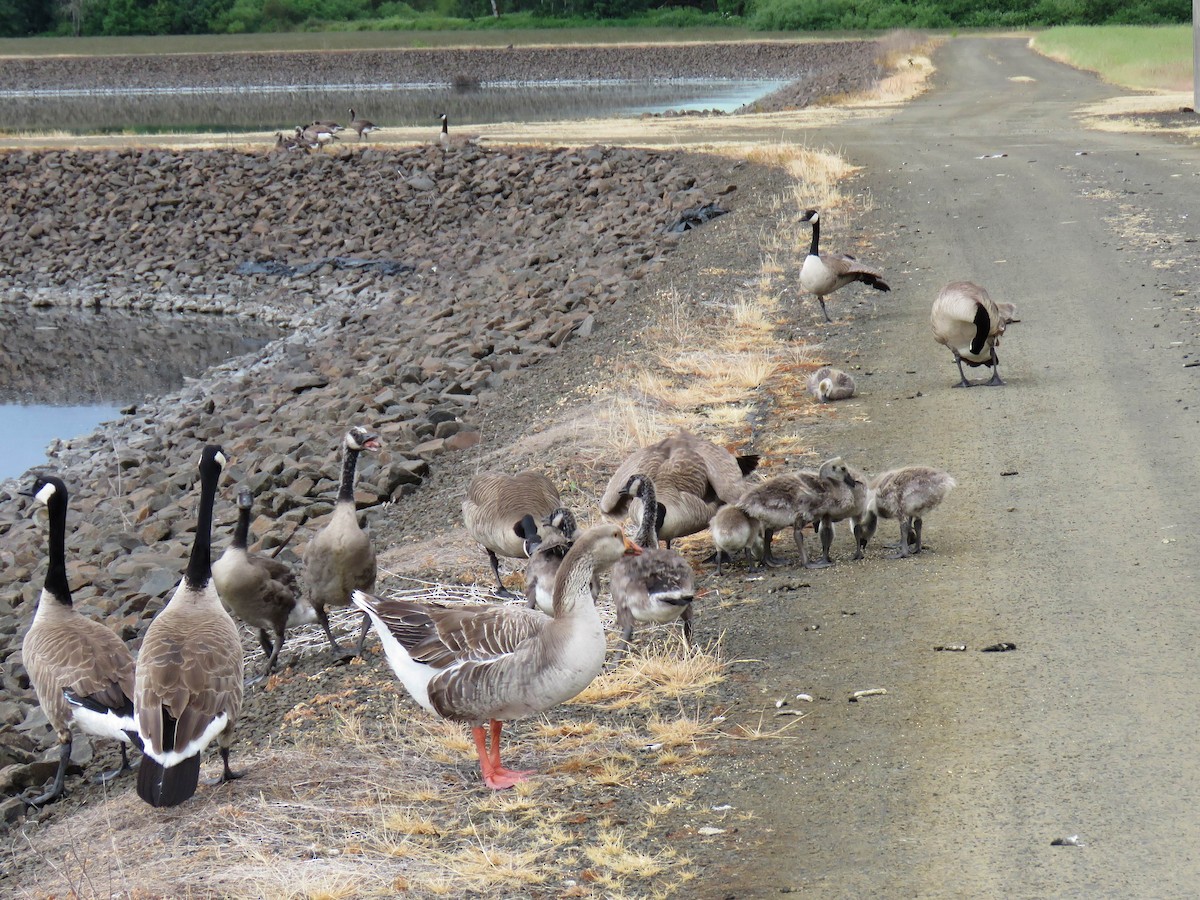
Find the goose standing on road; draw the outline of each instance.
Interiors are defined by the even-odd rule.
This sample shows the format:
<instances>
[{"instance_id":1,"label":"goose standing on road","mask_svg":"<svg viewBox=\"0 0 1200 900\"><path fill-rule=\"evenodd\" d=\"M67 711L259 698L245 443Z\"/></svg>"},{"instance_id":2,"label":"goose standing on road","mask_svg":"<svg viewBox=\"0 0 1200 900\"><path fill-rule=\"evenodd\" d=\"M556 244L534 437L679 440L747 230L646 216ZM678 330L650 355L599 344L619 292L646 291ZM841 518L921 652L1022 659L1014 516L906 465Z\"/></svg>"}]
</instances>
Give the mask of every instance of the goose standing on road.
<instances>
[{"instance_id":1,"label":"goose standing on road","mask_svg":"<svg viewBox=\"0 0 1200 900\"><path fill-rule=\"evenodd\" d=\"M678 620L682 622L684 641L690 645L692 637L692 603L695 595L694 574L690 564L676 551L658 548L657 521L665 515L665 509L657 504L653 481L642 473L629 477L622 493L636 494L641 502L642 518L635 542L643 549L639 555L619 560L613 567L610 584L618 626L621 631L621 654L630 647L635 623L665 624Z\"/></svg>"},{"instance_id":2,"label":"goose standing on road","mask_svg":"<svg viewBox=\"0 0 1200 900\"><path fill-rule=\"evenodd\" d=\"M364 451L374 452L380 449L379 436L357 425L347 431L342 442L342 469L339 491L333 513L328 523L314 536L305 549L303 560L303 580L307 598L311 604L335 655L342 658L361 654L370 620L364 616L356 651L345 652L332 633L326 609L330 607L350 606L353 590L374 590L377 572L376 555L369 536L359 525L354 489L359 455Z\"/></svg>"},{"instance_id":3,"label":"goose standing on road","mask_svg":"<svg viewBox=\"0 0 1200 900\"><path fill-rule=\"evenodd\" d=\"M523 560L532 548L522 527L522 520L528 515L536 522L543 521L562 505L558 490L548 477L532 469L515 474L483 473L475 476L468 485L467 494L461 505L463 519L468 532L486 550L501 596L512 599L517 596L505 587L500 575L498 555Z\"/></svg>"},{"instance_id":4,"label":"goose standing on road","mask_svg":"<svg viewBox=\"0 0 1200 900\"><path fill-rule=\"evenodd\" d=\"M379 126L367 119L356 117L354 108L349 108L350 119L349 128L357 133L360 142L364 134L368 134L379 130Z\"/></svg>"},{"instance_id":5,"label":"goose standing on road","mask_svg":"<svg viewBox=\"0 0 1200 900\"><path fill-rule=\"evenodd\" d=\"M253 500L250 490L243 487L238 494L239 516L232 543L212 566L212 576L221 600L230 611L259 631L260 643L268 657L262 675L270 674L275 665L288 627L316 621L315 609L301 600L296 576L287 565L275 559L253 554L248 551L250 516ZM274 631L275 639L273 643L267 629Z\"/></svg>"},{"instance_id":6,"label":"goose standing on road","mask_svg":"<svg viewBox=\"0 0 1200 900\"><path fill-rule=\"evenodd\" d=\"M392 669L414 700L432 714L471 725L483 780L492 789L510 788L531 773L507 770L499 759L502 723L544 711L577 695L603 669L606 647L603 625L589 588L594 572L612 565L624 555L641 552L613 525L602 525L585 531L566 555L555 579L553 618L522 606L481 604L448 606L377 598L356 590L352 598L373 620Z\"/></svg>"},{"instance_id":7,"label":"goose standing on road","mask_svg":"<svg viewBox=\"0 0 1200 900\"><path fill-rule=\"evenodd\" d=\"M221 602L211 576L211 524L217 488L226 459L220 447L211 444L204 449L199 465L200 499L195 538L183 581L146 631L137 661L135 704L138 728L145 755L138 774L137 793L155 808L179 805L193 795L197 786L202 752L216 737L224 769L218 784L242 777L230 769L229 751L243 698L243 651L237 627Z\"/></svg>"},{"instance_id":8,"label":"goose standing on road","mask_svg":"<svg viewBox=\"0 0 1200 900\"><path fill-rule=\"evenodd\" d=\"M880 473L870 481L872 500L859 541L861 550L865 548L876 529L879 517L900 520L901 539L893 558L904 558L922 551L922 533L923 517L940 504L956 485L955 479L945 471L925 466L909 466Z\"/></svg>"},{"instance_id":9,"label":"goose standing on road","mask_svg":"<svg viewBox=\"0 0 1200 900\"><path fill-rule=\"evenodd\" d=\"M22 659L39 702L60 744L59 763L51 789L26 803L39 807L62 795L73 742L71 727L75 723L88 733L120 742L121 767L99 777L105 783L129 768L126 746L130 741L127 732L136 731L133 702L135 675L135 660L124 643L108 627L79 613L73 606L66 570L65 545L68 493L65 484L55 476L37 477L28 493L48 509L48 569L32 623L22 642Z\"/></svg>"},{"instance_id":10,"label":"goose standing on road","mask_svg":"<svg viewBox=\"0 0 1200 900\"><path fill-rule=\"evenodd\" d=\"M859 261L854 257L846 254L819 253L820 224L819 210L807 209L802 214L801 221L810 223L812 227L812 237L808 253L801 267L800 282L802 287L817 296L826 321L831 322L824 300L825 296L854 281L858 281L883 292L890 291L890 287L883 279L882 272Z\"/></svg>"},{"instance_id":11,"label":"goose standing on road","mask_svg":"<svg viewBox=\"0 0 1200 900\"><path fill-rule=\"evenodd\" d=\"M1000 386L1004 384L998 373L998 359L996 348L1009 323L1017 321L1015 306L1008 303L996 304L983 286L967 281L956 281L948 284L940 291L932 306L931 319L935 340L951 350L960 374L960 383L954 387L970 387L976 384L968 381L962 367L964 362L973 367L991 366L992 376L988 382L978 382L987 386Z\"/></svg>"}]
</instances>

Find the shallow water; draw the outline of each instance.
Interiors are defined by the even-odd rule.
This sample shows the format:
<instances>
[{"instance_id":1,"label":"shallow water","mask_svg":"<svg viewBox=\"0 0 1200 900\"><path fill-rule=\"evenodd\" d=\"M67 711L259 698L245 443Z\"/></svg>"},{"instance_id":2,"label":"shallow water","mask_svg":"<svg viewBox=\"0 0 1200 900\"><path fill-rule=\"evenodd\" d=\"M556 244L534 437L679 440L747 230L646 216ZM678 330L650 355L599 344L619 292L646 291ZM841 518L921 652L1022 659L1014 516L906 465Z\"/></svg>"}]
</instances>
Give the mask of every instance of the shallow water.
<instances>
[{"instance_id":1,"label":"shallow water","mask_svg":"<svg viewBox=\"0 0 1200 900\"><path fill-rule=\"evenodd\" d=\"M452 126L514 121L538 121L660 113L670 110L717 110L729 113L784 85L782 81L727 79L677 79L658 81L492 83L460 90L450 85L377 84L371 85L214 88L210 89L25 91L0 93L0 119L8 130L89 132L234 131L291 131L294 126L320 119L346 120L348 108L384 127L437 126L439 113L448 113Z\"/></svg>"},{"instance_id":2,"label":"shallow water","mask_svg":"<svg viewBox=\"0 0 1200 900\"><path fill-rule=\"evenodd\" d=\"M261 348L275 332L255 321L206 316L135 315L113 311L41 310L0 308L0 479L11 478L44 461L47 443L81 434L118 415L120 408L174 389L221 361Z\"/></svg>"}]
</instances>

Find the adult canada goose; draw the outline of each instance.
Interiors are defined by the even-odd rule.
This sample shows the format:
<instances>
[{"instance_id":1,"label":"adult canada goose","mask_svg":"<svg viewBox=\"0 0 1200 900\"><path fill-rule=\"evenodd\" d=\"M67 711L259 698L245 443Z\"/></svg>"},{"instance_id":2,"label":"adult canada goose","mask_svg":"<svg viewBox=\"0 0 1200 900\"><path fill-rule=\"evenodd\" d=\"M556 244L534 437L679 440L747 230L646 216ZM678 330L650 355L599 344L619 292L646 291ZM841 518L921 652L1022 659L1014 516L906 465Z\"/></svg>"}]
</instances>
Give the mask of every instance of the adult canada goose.
<instances>
[{"instance_id":1,"label":"adult canada goose","mask_svg":"<svg viewBox=\"0 0 1200 900\"><path fill-rule=\"evenodd\" d=\"M318 125L314 124L306 127L296 126L295 132L297 142L310 149L316 149L335 140L340 140L335 132L326 127Z\"/></svg>"},{"instance_id":2,"label":"adult canada goose","mask_svg":"<svg viewBox=\"0 0 1200 900\"><path fill-rule=\"evenodd\" d=\"M954 387L970 387L976 384L968 381L962 367L964 362L973 367L989 366L993 369L990 381L977 383L989 386L1004 385L999 375L996 348L1009 323L1017 321L1015 305L1009 303L996 304L983 286L967 281L956 281L948 284L940 291L932 306L931 319L935 340L951 350L960 374L960 383Z\"/></svg>"},{"instance_id":3,"label":"adult canada goose","mask_svg":"<svg viewBox=\"0 0 1200 900\"><path fill-rule=\"evenodd\" d=\"M360 141L364 135L379 130L379 126L367 119L356 117L354 108L349 108L350 118L349 128L357 133Z\"/></svg>"},{"instance_id":4,"label":"adult canada goose","mask_svg":"<svg viewBox=\"0 0 1200 900\"><path fill-rule=\"evenodd\" d=\"M694 574L689 563L674 550L658 548L657 523L666 511L657 503L653 481L643 474L635 474L628 479L623 492L637 495L641 502L642 517L635 542L643 548L641 554L617 562L613 567L610 584L618 626L621 630L621 654L630 646L635 623L665 624L678 620L682 622L685 642L690 644L692 635L692 603L695 595Z\"/></svg>"},{"instance_id":5,"label":"adult canada goose","mask_svg":"<svg viewBox=\"0 0 1200 900\"><path fill-rule=\"evenodd\" d=\"M448 149L451 143L448 131L448 115L442 112L439 117L441 124L441 130L439 136L439 143L443 150Z\"/></svg>"},{"instance_id":6,"label":"adult canada goose","mask_svg":"<svg viewBox=\"0 0 1200 900\"><path fill-rule=\"evenodd\" d=\"M539 522L562 506L558 490L550 479L539 472L527 470L514 475L483 473L475 476L468 485L467 494L461 505L464 522L469 534L484 547L497 582L499 595L510 599L516 596L504 586L499 570L499 556L522 559L527 557L529 550L521 523L526 515Z\"/></svg>"},{"instance_id":7,"label":"adult canada goose","mask_svg":"<svg viewBox=\"0 0 1200 900\"><path fill-rule=\"evenodd\" d=\"M833 564L830 553L834 532L834 523L850 519L856 544L853 559L861 559L864 555L861 543L861 537L871 498L871 494L866 477L861 471L843 463L841 467L845 473L844 477L823 478L824 497L820 507L817 522L822 551L820 561L811 563L811 568L822 568Z\"/></svg>"},{"instance_id":8,"label":"adult canada goose","mask_svg":"<svg viewBox=\"0 0 1200 900\"><path fill-rule=\"evenodd\" d=\"M883 280L882 272L859 261L854 257L846 254L819 253L820 222L818 210L808 209L802 213L801 221L810 223L812 227L812 237L808 253L801 267L800 278L801 286L817 296L827 323L831 321L825 305L825 296L854 281L859 281L883 292L891 291L889 285Z\"/></svg>"},{"instance_id":9,"label":"adult canada goose","mask_svg":"<svg viewBox=\"0 0 1200 900\"><path fill-rule=\"evenodd\" d=\"M239 515L232 543L212 567L212 577L218 593L226 608L250 625L258 629L260 642L268 657L262 675L268 675L274 667L289 627L316 621L315 610L300 598L300 591L296 576L287 565L275 559L249 553L248 544L250 517L253 500L250 490L242 487L238 494ZM275 633L274 643L267 629Z\"/></svg>"},{"instance_id":10,"label":"adult canada goose","mask_svg":"<svg viewBox=\"0 0 1200 900\"><path fill-rule=\"evenodd\" d=\"M525 594L528 608L537 608L547 615L552 615L554 585L557 572L562 562L578 535L578 527L573 514L566 507L560 507L543 519L540 531L532 515L527 515L522 519L521 530L526 536L526 551L529 558L525 572ZM594 573L591 588L593 600L598 598L600 590L599 573Z\"/></svg>"},{"instance_id":11,"label":"adult canada goose","mask_svg":"<svg viewBox=\"0 0 1200 900\"><path fill-rule=\"evenodd\" d=\"M202 751L216 737L224 766L218 784L241 777L229 767L229 751L243 698L243 651L237 628L218 596L211 573L211 529L213 508L219 480L227 459L218 445L205 446L199 463L200 501L194 542L184 578L164 608L154 618L144 636L137 662L135 701L138 731L143 743L144 758L138 775L137 794L154 807L176 806L192 796L197 786Z\"/></svg>"},{"instance_id":12,"label":"adult canada goose","mask_svg":"<svg viewBox=\"0 0 1200 900\"><path fill-rule=\"evenodd\" d=\"M40 476L26 493L48 509L48 569L31 626L22 641L22 660L43 711L56 734L60 747L59 763L51 789L26 802L37 807L61 797L72 748L72 723L93 735L118 740L121 750L121 767L100 777L105 783L129 768L125 744L130 742L127 732L136 730L133 701L135 672L134 658L123 642L108 628L74 609L68 582L65 557L65 543L68 494L65 484L55 476Z\"/></svg>"},{"instance_id":13,"label":"adult canada goose","mask_svg":"<svg viewBox=\"0 0 1200 900\"><path fill-rule=\"evenodd\" d=\"M743 478L753 470L759 460L757 456L736 457L726 449L685 431L681 431L655 444L637 450L624 460L610 479L600 501L601 512L619 518L630 515L640 522L643 518L639 499L624 490L630 478L638 474L644 475L654 483L657 501L665 507L665 517L658 530L658 538L665 541L668 547L673 539L702 531L721 505L737 501L745 489Z\"/></svg>"},{"instance_id":14,"label":"adult canada goose","mask_svg":"<svg viewBox=\"0 0 1200 900\"><path fill-rule=\"evenodd\" d=\"M764 528L764 545L763 562L769 566L780 566L786 562L774 556L771 546L775 532L783 528L793 527L795 544L800 553L801 566L809 567L803 532L804 525L819 522L839 482L852 489L857 482L841 458L833 458L824 462L817 472L805 471L778 475L749 488L736 505L748 515L760 521Z\"/></svg>"},{"instance_id":15,"label":"adult canada goose","mask_svg":"<svg viewBox=\"0 0 1200 900\"><path fill-rule=\"evenodd\" d=\"M854 378L848 373L840 369L828 366L823 366L809 375L807 382L807 390L817 401L822 403L842 400L854 397L856 390L856 384Z\"/></svg>"},{"instance_id":16,"label":"adult canada goose","mask_svg":"<svg viewBox=\"0 0 1200 900\"><path fill-rule=\"evenodd\" d=\"M432 714L471 724L483 779L493 790L511 787L531 773L507 770L499 760L502 722L542 712L577 695L603 668L606 646L602 622L589 588L594 571L611 566L624 555L641 552L613 525L602 525L583 532L566 556L555 578L553 617L522 606L481 604L450 606L377 598L356 590L352 600L372 618L392 669L414 700Z\"/></svg>"},{"instance_id":17,"label":"adult canada goose","mask_svg":"<svg viewBox=\"0 0 1200 900\"><path fill-rule=\"evenodd\" d=\"M738 553L744 553L748 566L756 558L761 559L764 548L762 523L748 515L735 505L726 505L721 507L709 523L711 537L716 550L716 575L723 575L722 564L726 556L731 560Z\"/></svg>"},{"instance_id":18,"label":"adult canada goose","mask_svg":"<svg viewBox=\"0 0 1200 900\"><path fill-rule=\"evenodd\" d=\"M303 556L303 581L307 596L335 654L340 657L361 654L370 620L364 617L356 650L348 654L333 636L325 608L351 605L350 594L355 590L373 590L377 575L376 556L369 535L359 526L354 489L358 458L363 450L372 452L380 450L379 436L356 425L347 431L342 442L342 469L339 491L333 513L329 521L309 542Z\"/></svg>"},{"instance_id":19,"label":"adult canada goose","mask_svg":"<svg viewBox=\"0 0 1200 900\"><path fill-rule=\"evenodd\" d=\"M872 499L859 540L860 546L863 550L876 530L879 517L899 520L901 537L897 551L891 558L903 558L922 551L922 533L923 517L940 504L956 485L955 479L945 471L925 466L909 466L880 473L870 481Z\"/></svg>"}]
</instances>

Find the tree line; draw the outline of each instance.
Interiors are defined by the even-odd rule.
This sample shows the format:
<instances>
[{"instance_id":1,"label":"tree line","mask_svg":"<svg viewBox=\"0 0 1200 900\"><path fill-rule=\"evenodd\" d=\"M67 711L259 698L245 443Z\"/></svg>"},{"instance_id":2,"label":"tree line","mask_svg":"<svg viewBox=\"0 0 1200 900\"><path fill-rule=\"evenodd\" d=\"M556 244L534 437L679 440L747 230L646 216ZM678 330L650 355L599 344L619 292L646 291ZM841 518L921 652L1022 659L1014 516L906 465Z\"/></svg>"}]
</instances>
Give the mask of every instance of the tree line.
<instances>
[{"instance_id":1,"label":"tree line","mask_svg":"<svg viewBox=\"0 0 1200 900\"><path fill-rule=\"evenodd\" d=\"M69 35L172 35L338 29L386 30L487 27L552 27L565 24L614 23L675 25L734 24L753 30L861 30L903 28L1001 28L1080 24L1171 24L1191 22L1191 0L406 0L100 0L0 0L0 36Z\"/></svg>"}]
</instances>

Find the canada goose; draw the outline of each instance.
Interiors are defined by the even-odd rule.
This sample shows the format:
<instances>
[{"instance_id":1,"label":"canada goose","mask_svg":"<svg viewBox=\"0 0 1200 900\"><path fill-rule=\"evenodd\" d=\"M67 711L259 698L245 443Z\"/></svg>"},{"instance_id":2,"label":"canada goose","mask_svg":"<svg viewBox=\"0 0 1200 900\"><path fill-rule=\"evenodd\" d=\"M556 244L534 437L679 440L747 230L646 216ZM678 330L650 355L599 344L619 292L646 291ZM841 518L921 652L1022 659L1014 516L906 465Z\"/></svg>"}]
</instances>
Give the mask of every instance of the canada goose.
<instances>
[{"instance_id":1,"label":"canada goose","mask_svg":"<svg viewBox=\"0 0 1200 900\"><path fill-rule=\"evenodd\" d=\"M442 112L439 117L441 124L441 131L439 137L439 143L443 150L448 149L451 143L448 131L448 115Z\"/></svg>"},{"instance_id":2,"label":"canada goose","mask_svg":"<svg viewBox=\"0 0 1200 900\"><path fill-rule=\"evenodd\" d=\"M364 134L368 134L373 132L379 130L379 126L367 119L356 117L354 108L349 108L350 118L349 128L357 132L360 141Z\"/></svg>"},{"instance_id":3,"label":"canada goose","mask_svg":"<svg viewBox=\"0 0 1200 900\"><path fill-rule=\"evenodd\" d=\"M824 297L836 290L854 281L859 281L885 293L891 289L883 279L880 271L858 261L855 257L845 254L819 253L820 222L818 209L807 209L802 214L801 221L810 223L812 227L812 237L808 253L801 267L800 278L801 286L817 296L827 323L831 321L826 308Z\"/></svg>"},{"instance_id":4,"label":"canada goose","mask_svg":"<svg viewBox=\"0 0 1200 900\"><path fill-rule=\"evenodd\" d=\"M665 624L681 619L685 642L690 644L692 635L692 603L695 594L694 574L689 563L674 550L658 548L657 523L666 511L657 503L653 481L643 474L635 474L628 479L622 493L636 494L641 502L642 517L635 542L643 549L641 554L618 562L613 567L610 584L618 625L621 630L621 654L630 646L635 623Z\"/></svg>"},{"instance_id":5,"label":"canada goose","mask_svg":"<svg viewBox=\"0 0 1200 900\"><path fill-rule=\"evenodd\" d=\"M824 494L817 521L822 550L820 561L810 563L809 568L823 568L833 564L830 553L834 532L834 523L850 519L856 544L853 559L861 559L864 555L860 541L871 498L871 494L866 477L861 471L843 463L840 468L832 469L836 473L844 471L844 477L823 478Z\"/></svg>"},{"instance_id":6,"label":"canada goose","mask_svg":"<svg viewBox=\"0 0 1200 900\"><path fill-rule=\"evenodd\" d=\"M483 780L492 789L504 789L524 780L528 773L507 770L499 760L502 722L544 711L580 693L604 667L606 645L602 622L589 588L594 571L609 567L624 555L641 552L613 525L602 525L583 532L566 556L555 578L553 617L521 606L480 604L450 606L377 598L356 590L352 599L373 621L392 669L414 700L426 710L448 719L471 724ZM490 750L485 725L490 725Z\"/></svg>"},{"instance_id":7,"label":"canada goose","mask_svg":"<svg viewBox=\"0 0 1200 900\"><path fill-rule=\"evenodd\" d=\"M836 457L824 462L817 472L807 471L781 474L751 487L735 505L748 515L760 521L764 529L763 541L764 545L763 562L769 566L780 566L786 562L774 556L771 546L775 532L786 527L793 527L795 544L800 553L801 566L809 566L803 534L804 525L819 521L839 481L852 490L856 482L844 462Z\"/></svg>"},{"instance_id":8,"label":"canada goose","mask_svg":"<svg viewBox=\"0 0 1200 900\"><path fill-rule=\"evenodd\" d=\"M134 656L110 628L77 612L73 605L67 577L65 547L68 494L65 484L55 476L38 476L26 494L48 508L48 569L32 623L22 642L22 660L43 711L56 734L60 747L59 763L51 789L26 803L31 806L41 806L62 795L73 742L71 727L74 723L90 734L119 741L121 751L121 767L99 777L105 783L130 768L125 745L131 741L126 732L136 730L133 701L135 672Z\"/></svg>"},{"instance_id":9,"label":"canada goose","mask_svg":"<svg viewBox=\"0 0 1200 900\"><path fill-rule=\"evenodd\" d=\"M500 575L498 555L512 558L525 559L529 552L520 522L528 515L538 522L562 506L558 491L550 479L537 471L527 470L514 475L487 473L476 475L468 485L467 494L461 505L464 522L468 533L486 549L500 596L512 599L516 596L504 586Z\"/></svg>"},{"instance_id":10,"label":"canada goose","mask_svg":"<svg viewBox=\"0 0 1200 900\"><path fill-rule=\"evenodd\" d=\"M525 572L527 607L539 609L548 615L552 614L555 577L562 561L578 536L578 527L573 514L566 507L560 507L543 519L540 531L532 515L527 515L522 519L521 528L526 536L526 551L529 558ZM594 573L591 586L593 600L598 598L600 590L599 573Z\"/></svg>"},{"instance_id":11,"label":"canada goose","mask_svg":"<svg viewBox=\"0 0 1200 900\"><path fill-rule=\"evenodd\" d=\"M361 654L369 623L365 615L356 651L347 653L332 635L326 607L350 606L350 593L355 590L373 590L376 579L376 556L369 535L359 526L354 489L358 457L364 450L374 452L380 449L379 436L356 425L347 431L342 442L342 473L335 508L329 521L309 542L303 556L303 581L308 598L336 656L344 657Z\"/></svg>"},{"instance_id":12,"label":"canada goose","mask_svg":"<svg viewBox=\"0 0 1200 900\"><path fill-rule=\"evenodd\" d=\"M968 381L962 367L964 361L971 367L988 366L992 367L992 378L986 382L977 382L989 386L999 386L1004 384L999 375L996 348L1009 323L1017 321L1015 305L1008 303L997 305L982 286L968 281L956 281L948 284L940 291L932 306L931 319L935 340L950 349L958 368L961 380L955 387L970 387L976 384Z\"/></svg>"},{"instance_id":13,"label":"canada goose","mask_svg":"<svg viewBox=\"0 0 1200 900\"><path fill-rule=\"evenodd\" d=\"M909 466L880 473L870 481L872 499L859 540L860 548L864 550L876 529L879 517L899 520L901 537L897 552L891 558L904 558L922 551L922 527L924 515L939 505L956 485L955 479L945 471L925 466Z\"/></svg>"},{"instance_id":14,"label":"canada goose","mask_svg":"<svg viewBox=\"0 0 1200 900\"><path fill-rule=\"evenodd\" d=\"M710 521L709 525L711 537L716 550L716 575L724 575L722 568L723 559L726 555L732 560L733 556L743 551L748 565L754 558L761 558L763 553L763 527L761 522L749 516L735 505L725 505L720 508Z\"/></svg>"},{"instance_id":15,"label":"canada goose","mask_svg":"<svg viewBox=\"0 0 1200 900\"><path fill-rule=\"evenodd\" d=\"M314 120L309 127L328 132L335 135L344 130L344 126L332 120Z\"/></svg>"},{"instance_id":16,"label":"canada goose","mask_svg":"<svg viewBox=\"0 0 1200 900\"><path fill-rule=\"evenodd\" d=\"M247 549L251 511L253 500L250 490L243 487L238 494L239 517L232 542L223 554L212 566L212 578L221 599L228 610L259 631L260 642L268 658L262 674L267 676L274 667L283 643L287 627L316 621L315 610L307 603L302 601L296 577L287 565L273 558L249 554ZM276 640L272 642L268 629L274 632Z\"/></svg>"},{"instance_id":17,"label":"canada goose","mask_svg":"<svg viewBox=\"0 0 1200 900\"><path fill-rule=\"evenodd\" d=\"M639 473L653 481L657 499L666 509L665 519L658 530L658 538L665 541L668 548L673 539L702 531L721 505L739 500L745 488L744 476L750 473L758 462L758 456L736 457L726 449L682 430L655 444L637 450L623 461L609 481L600 502L601 512L619 518L630 515L640 522L643 516L638 498L624 490L630 478Z\"/></svg>"},{"instance_id":18,"label":"canada goose","mask_svg":"<svg viewBox=\"0 0 1200 900\"><path fill-rule=\"evenodd\" d=\"M809 375L807 382L807 390L817 401L822 403L847 399L853 397L856 391L856 384L854 378L848 373L840 369L828 366L823 366Z\"/></svg>"},{"instance_id":19,"label":"canada goose","mask_svg":"<svg viewBox=\"0 0 1200 900\"><path fill-rule=\"evenodd\" d=\"M195 537L184 578L164 608L154 618L144 636L137 662L135 701L137 724L145 755L139 771L137 789L140 798L155 807L176 806L192 796L197 786L202 752L215 737L218 741L224 769L219 784L242 776L229 768L229 751L243 696L243 651L236 625L222 604L211 576L211 523L216 492L226 457L218 445L205 446L199 463L200 499Z\"/></svg>"},{"instance_id":20,"label":"canada goose","mask_svg":"<svg viewBox=\"0 0 1200 900\"><path fill-rule=\"evenodd\" d=\"M334 132L325 127L314 124L307 127L295 126L296 141L309 149L316 149L335 140L340 140Z\"/></svg>"}]
</instances>

